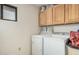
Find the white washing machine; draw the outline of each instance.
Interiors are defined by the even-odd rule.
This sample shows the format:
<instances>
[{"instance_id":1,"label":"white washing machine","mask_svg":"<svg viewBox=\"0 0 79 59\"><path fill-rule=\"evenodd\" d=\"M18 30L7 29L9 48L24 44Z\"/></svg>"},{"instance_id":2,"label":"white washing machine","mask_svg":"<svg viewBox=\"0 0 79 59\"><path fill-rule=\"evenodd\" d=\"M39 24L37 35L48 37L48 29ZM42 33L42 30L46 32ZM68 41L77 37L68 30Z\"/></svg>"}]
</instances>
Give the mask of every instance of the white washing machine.
<instances>
[{"instance_id":1,"label":"white washing machine","mask_svg":"<svg viewBox=\"0 0 79 59\"><path fill-rule=\"evenodd\" d=\"M62 35L33 35L32 38L32 55L65 55L65 40L70 36Z\"/></svg>"}]
</instances>

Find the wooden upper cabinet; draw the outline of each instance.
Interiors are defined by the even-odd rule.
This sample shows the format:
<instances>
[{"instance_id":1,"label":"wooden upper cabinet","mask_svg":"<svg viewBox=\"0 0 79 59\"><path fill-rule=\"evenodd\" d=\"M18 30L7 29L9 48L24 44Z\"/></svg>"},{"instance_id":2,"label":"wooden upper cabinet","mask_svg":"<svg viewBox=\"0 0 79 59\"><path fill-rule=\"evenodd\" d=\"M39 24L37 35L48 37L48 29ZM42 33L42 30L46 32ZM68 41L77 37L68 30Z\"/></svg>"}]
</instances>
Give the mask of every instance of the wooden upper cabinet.
<instances>
[{"instance_id":1,"label":"wooden upper cabinet","mask_svg":"<svg viewBox=\"0 0 79 59\"><path fill-rule=\"evenodd\" d=\"M44 12L40 12L40 26L44 26L51 25L61 24L74 23L78 23L79 21L79 4L58 4L60 5L56 5L52 7L47 8Z\"/></svg>"},{"instance_id":2,"label":"wooden upper cabinet","mask_svg":"<svg viewBox=\"0 0 79 59\"><path fill-rule=\"evenodd\" d=\"M53 7L53 24L64 24L64 4L59 4L61 5L57 5Z\"/></svg>"},{"instance_id":3,"label":"wooden upper cabinet","mask_svg":"<svg viewBox=\"0 0 79 59\"><path fill-rule=\"evenodd\" d=\"M40 26L52 25L52 7L47 8L44 12L40 12Z\"/></svg>"},{"instance_id":4,"label":"wooden upper cabinet","mask_svg":"<svg viewBox=\"0 0 79 59\"><path fill-rule=\"evenodd\" d=\"M44 26L47 25L46 20L46 11L42 12L40 12L40 21L39 22L40 26Z\"/></svg>"},{"instance_id":5,"label":"wooden upper cabinet","mask_svg":"<svg viewBox=\"0 0 79 59\"><path fill-rule=\"evenodd\" d=\"M79 22L79 4L69 4L65 5L65 23L74 23Z\"/></svg>"},{"instance_id":6,"label":"wooden upper cabinet","mask_svg":"<svg viewBox=\"0 0 79 59\"><path fill-rule=\"evenodd\" d=\"M47 20L47 25L52 25L53 23L52 24L53 20L53 18L52 20L53 16L52 11L53 13L52 8L53 7L49 7L49 9L48 7L46 11L47 13L46 12Z\"/></svg>"}]
</instances>

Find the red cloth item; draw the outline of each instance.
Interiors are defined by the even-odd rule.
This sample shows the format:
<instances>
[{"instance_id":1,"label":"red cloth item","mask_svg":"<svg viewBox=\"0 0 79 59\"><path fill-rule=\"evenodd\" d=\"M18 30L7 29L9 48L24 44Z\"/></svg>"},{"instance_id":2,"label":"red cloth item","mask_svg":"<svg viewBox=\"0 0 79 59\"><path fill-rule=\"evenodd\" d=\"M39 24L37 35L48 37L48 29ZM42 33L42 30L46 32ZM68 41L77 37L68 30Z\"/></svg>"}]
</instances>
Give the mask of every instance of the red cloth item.
<instances>
[{"instance_id":1,"label":"red cloth item","mask_svg":"<svg viewBox=\"0 0 79 59\"><path fill-rule=\"evenodd\" d=\"M79 48L79 32L71 31L70 33L70 37L71 45Z\"/></svg>"}]
</instances>

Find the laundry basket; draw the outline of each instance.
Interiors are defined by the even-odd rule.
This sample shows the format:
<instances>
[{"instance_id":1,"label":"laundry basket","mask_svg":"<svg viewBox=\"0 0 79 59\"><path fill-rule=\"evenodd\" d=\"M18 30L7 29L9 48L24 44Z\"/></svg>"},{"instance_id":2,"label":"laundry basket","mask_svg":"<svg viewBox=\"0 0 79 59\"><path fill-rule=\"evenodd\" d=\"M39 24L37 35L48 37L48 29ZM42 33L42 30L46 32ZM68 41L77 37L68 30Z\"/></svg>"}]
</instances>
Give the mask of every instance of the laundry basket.
<instances>
[{"instance_id":1,"label":"laundry basket","mask_svg":"<svg viewBox=\"0 0 79 59\"><path fill-rule=\"evenodd\" d=\"M68 55L79 55L79 49L77 49L67 46L68 52L67 51Z\"/></svg>"},{"instance_id":2,"label":"laundry basket","mask_svg":"<svg viewBox=\"0 0 79 59\"><path fill-rule=\"evenodd\" d=\"M66 45L67 51L66 51L68 55L79 55L79 48L71 46L70 44L69 46L69 41L70 43L69 38L66 42Z\"/></svg>"}]
</instances>

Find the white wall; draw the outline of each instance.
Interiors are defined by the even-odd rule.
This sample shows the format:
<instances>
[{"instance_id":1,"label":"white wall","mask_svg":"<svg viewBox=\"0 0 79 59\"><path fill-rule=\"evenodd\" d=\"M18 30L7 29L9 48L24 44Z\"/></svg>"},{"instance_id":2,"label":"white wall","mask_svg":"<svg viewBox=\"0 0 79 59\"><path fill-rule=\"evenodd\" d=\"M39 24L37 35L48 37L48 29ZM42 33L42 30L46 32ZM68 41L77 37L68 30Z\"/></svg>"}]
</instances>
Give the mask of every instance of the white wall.
<instances>
[{"instance_id":1,"label":"white wall","mask_svg":"<svg viewBox=\"0 0 79 59\"><path fill-rule=\"evenodd\" d=\"M41 33L44 34L51 34L55 32L63 33L61 32L66 33L70 33L70 31L75 31L79 30L79 24L70 24L68 25L62 25L50 26L47 27L47 31L46 32L46 27L41 27Z\"/></svg>"},{"instance_id":2,"label":"white wall","mask_svg":"<svg viewBox=\"0 0 79 59\"><path fill-rule=\"evenodd\" d=\"M56 32L68 32L69 33L71 31L77 31L79 28L79 24L72 24L68 25L64 25L54 26L53 28L55 33Z\"/></svg>"},{"instance_id":3,"label":"white wall","mask_svg":"<svg viewBox=\"0 0 79 59\"><path fill-rule=\"evenodd\" d=\"M18 14L17 18L18 16L18 21L16 22L10 21L0 20L0 54L31 54L31 36L34 34L38 34L39 33L38 18L38 8L33 6L34 5L14 5L18 7L18 12L17 12ZM21 49L21 50L18 49L22 48Z\"/></svg>"}]
</instances>

